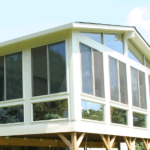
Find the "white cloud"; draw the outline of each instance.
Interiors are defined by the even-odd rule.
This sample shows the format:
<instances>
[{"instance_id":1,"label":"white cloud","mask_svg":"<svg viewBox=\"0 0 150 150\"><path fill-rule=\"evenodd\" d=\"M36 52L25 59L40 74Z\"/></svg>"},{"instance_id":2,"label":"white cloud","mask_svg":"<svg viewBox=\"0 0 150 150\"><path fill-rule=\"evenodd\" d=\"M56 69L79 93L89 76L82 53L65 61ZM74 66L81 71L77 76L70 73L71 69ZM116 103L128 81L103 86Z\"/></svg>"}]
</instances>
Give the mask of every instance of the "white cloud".
<instances>
[{"instance_id":1,"label":"white cloud","mask_svg":"<svg viewBox=\"0 0 150 150\"><path fill-rule=\"evenodd\" d=\"M135 9L131 10L127 17L127 22L126 24L130 26L134 26L138 29L141 34L150 45L150 10L146 7L136 7L138 8L133 8Z\"/></svg>"},{"instance_id":2,"label":"white cloud","mask_svg":"<svg viewBox=\"0 0 150 150\"><path fill-rule=\"evenodd\" d=\"M54 27L64 24L63 22L46 22L48 23L29 24L21 26L0 26L0 42L6 41L12 39L20 37L26 35L37 32L48 29Z\"/></svg>"}]
</instances>

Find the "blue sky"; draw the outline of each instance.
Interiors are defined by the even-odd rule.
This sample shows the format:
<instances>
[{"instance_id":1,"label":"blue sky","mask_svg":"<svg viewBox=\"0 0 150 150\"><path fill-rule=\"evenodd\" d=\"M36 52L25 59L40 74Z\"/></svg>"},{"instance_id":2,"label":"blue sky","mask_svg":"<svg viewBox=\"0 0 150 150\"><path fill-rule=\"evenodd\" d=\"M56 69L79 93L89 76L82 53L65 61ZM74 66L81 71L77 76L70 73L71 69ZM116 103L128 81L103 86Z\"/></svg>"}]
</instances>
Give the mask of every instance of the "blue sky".
<instances>
[{"instance_id":1,"label":"blue sky","mask_svg":"<svg viewBox=\"0 0 150 150\"><path fill-rule=\"evenodd\" d=\"M139 31L150 45L150 0L0 0L0 42L15 38L32 33L50 28L56 26L64 24L75 21L91 22L98 23L110 24L125 25L132 25L136 26Z\"/></svg>"}]
</instances>

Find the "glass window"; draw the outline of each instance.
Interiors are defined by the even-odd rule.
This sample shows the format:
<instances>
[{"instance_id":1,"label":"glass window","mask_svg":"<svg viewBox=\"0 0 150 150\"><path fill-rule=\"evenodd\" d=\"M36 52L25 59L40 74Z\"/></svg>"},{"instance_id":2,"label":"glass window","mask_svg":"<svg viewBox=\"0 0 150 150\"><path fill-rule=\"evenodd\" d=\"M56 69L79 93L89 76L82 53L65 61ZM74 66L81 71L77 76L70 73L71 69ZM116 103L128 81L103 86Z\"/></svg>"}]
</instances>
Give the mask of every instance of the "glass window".
<instances>
[{"instance_id":1,"label":"glass window","mask_svg":"<svg viewBox=\"0 0 150 150\"><path fill-rule=\"evenodd\" d=\"M122 54L124 54L123 45L123 35L121 34L104 34L104 42L105 46L106 46Z\"/></svg>"},{"instance_id":2,"label":"glass window","mask_svg":"<svg viewBox=\"0 0 150 150\"><path fill-rule=\"evenodd\" d=\"M126 70L126 65L123 63L111 57L109 57L109 63L110 79L110 86L111 96L111 100L117 101L122 103L127 104L128 102L127 91L127 87Z\"/></svg>"},{"instance_id":3,"label":"glass window","mask_svg":"<svg viewBox=\"0 0 150 150\"><path fill-rule=\"evenodd\" d=\"M42 47L33 48L32 51L32 67L33 83L33 96L45 95L48 94L47 76L47 46L40 46Z\"/></svg>"},{"instance_id":4,"label":"glass window","mask_svg":"<svg viewBox=\"0 0 150 150\"><path fill-rule=\"evenodd\" d=\"M144 109L146 109L147 108L146 97L145 80L145 74L142 72L132 67L131 68L131 73L132 89L132 94L133 106L140 107Z\"/></svg>"},{"instance_id":5,"label":"glass window","mask_svg":"<svg viewBox=\"0 0 150 150\"><path fill-rule=\"evenodd\" d=\"M68 118L68 100L66 99L62 100L52 101L46 102L34 103L33 106L33 121L48 120L55 119Z\"/></svg>"},{"instance_id":6,"label":"glass window","mask_svg":"<svg viewBox=\"0 0 150 150\"><path fill-rule=\"evenodd\" d=\"M24 122L24 110L23 105L17 105L19 106L4 107L0 108L0 124L14 123L23 122Z\"/></svg>"},{"instance_id":7,"label":"glass window","mask_svg":"<svg viewBox=\"0 0 150 150\"><path fill-rule=\"evenodd\" d=\"M6 58L6 99L9 100L14 99L21 98L23 97L22 80L22 52L18 52L20 53L16 53L9 55L8 55L4 58Z\"/></svg>"},{"instance_id":8,"label":"glass window","mask_svg":"<svg viewBox=\"0 0 150 150\"><path fill-rule=\"evenodd\" d=\"M146 128L147 127L146 124L146 115L134 112L133 113L133 126L137 127L141 127Z\"/></svg>"},{"instance_id":9,"label":"glass window","mask_svg":"<svg viewBox=\"0 0 150 150\"><path fill-rule=\"evenodd\" d=\"M111 110L111 122L114 123L127 125L127 111L125 110L113 107L112 106L110 112Z\"/></svg>"},{"instance_id":10,"label":"glass window","mask_svg":"<svg viewBox=\"0 0 150 150\"><path fill-rule=\"evenodd\" d=\"M0 101L4 101L4 56L1 56L0 59Z\"/></svg>"},{"instance_id":11,"label":"glass window","mask_svg":"<svg viewBox=\"0 0 150 150\"><path fill-rule=\"evenodd\" d=\"M51 93L65 92L67 90L66 81L66 65L65 42L58 42L60 43L50 44L52 45L47 45L35 48L32 49L32 75L33 83L32 88L33 92L33 96L45 95Z\"/></svg>"},{"instance_id":12,"label":"glass window","mask_svg":"<svg viewBox=\"0 0 150 150\"><path fill-rule=\"evenodd\" d=\"M85 93L93 95L104 98L104 85L103 68L103 55L102 53L87 46L81 43L80 44L81 55L82 73L82 92Z\"/></svg>"},{"instance_id":13,"label":"glass window","mask_svg":"<svg viewBox=\"0 0 150 150\"><path fill-rule=\"evenodd\" d=\"M65 46L65 42L63 42L54 44L48 46L49 50L49 67L50 83L50 93L52 93L65 92L66 90L66 61Z\"/></svg>"},{"instance_id":14,"label":"glass window","mask_svg":"<svg viewBox=\"0 0 150 150\"><path fill-rule=\"evenodd\" d=\"M82 101L82 118L85 119L95 120L100 121L104 121L104 105L96 103L83 100Z\"/></svg>"},{"instance_id":15,"label":"glass window","mask_svg":"<svg viewBox=\"0 0 150 150\"><path fill-rule=\"evenodd\" d=\"M150 62L146 59L145 58L146 62L146 67L150 68Z\"/></svg>"},{"instance_id":16,"label":"glass window","mask_svg":"<svg viewBox=\"0 0 150 150\"><path fill-rule=\"evenodd\" d=\"M128 57L133 60L141 64L143 64L143 56L135 46L128 40Z\"/></svg>"},{"instance_id":17,"label":"glass window","mask_svg":"<svg viewBox=\"0 0 150 150\"><path fill-rule=\"evenodd\" d=\"M101 34L95 33L80 33L83 34L85 36L86 36L100 43L102 43L102 41Z\"/></svg>"},{"instance_id":18,"label":"glass window","mask_svg":"<svg viewBox=\"0 0 150 150\"><path fill-rule=\"evenodd\" d=\"M150 97L150 74L149 76L149 99Z\"/></svg>"}]
</instances>

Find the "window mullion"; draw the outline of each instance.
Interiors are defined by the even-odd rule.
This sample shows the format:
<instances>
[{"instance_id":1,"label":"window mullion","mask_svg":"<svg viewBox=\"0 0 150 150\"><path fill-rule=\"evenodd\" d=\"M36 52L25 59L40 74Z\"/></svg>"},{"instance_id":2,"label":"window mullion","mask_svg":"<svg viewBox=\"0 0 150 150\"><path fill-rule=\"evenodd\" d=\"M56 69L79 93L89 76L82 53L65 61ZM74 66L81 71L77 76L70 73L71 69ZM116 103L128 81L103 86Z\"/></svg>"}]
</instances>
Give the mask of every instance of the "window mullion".
<instances>
[{"instance_id":1,"label":"window mullion","mask_svg":"<svg viewBox=\"0 0 150 150\"><path fill-rule=\"evenodd\" d=\"M92 57L92 70L93 74L92 72L93 78L93 94L95 97L95 76L94 63L94 58L93 49L91 47Z\"/></svg>"},{"instance_id":2,"label":"window mullion","mask_svg":"<svg viewBox=\"0 0 150 150\"><path fill-rule=\"evenodd\" d=\"M50 78L49 65L49 57L48 44L47 47L47 80L48 84L47 82L48 90L48 94L50 94Z\"/></svg>"},{"instance_id":3,"label":"window mullion","mask_svg":"<svg viewBox=\"0 0 150 150\"><path fill-rule=\"evenodd\" d=\"M6 60L5 62L6 57L4 55L4 101L6 101Z\"/></svg>"}]
</instances>

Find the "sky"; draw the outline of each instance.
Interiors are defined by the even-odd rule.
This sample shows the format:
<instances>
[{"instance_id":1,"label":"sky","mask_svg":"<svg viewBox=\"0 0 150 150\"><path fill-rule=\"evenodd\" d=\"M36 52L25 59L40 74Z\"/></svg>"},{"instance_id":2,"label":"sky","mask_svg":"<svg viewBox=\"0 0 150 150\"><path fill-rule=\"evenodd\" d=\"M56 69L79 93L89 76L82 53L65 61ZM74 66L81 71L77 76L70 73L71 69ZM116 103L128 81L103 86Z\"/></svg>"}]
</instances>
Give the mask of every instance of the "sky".
<instances>
[{"instance_id":1,"label":"sky","mask_svg":"<svg viewBox=\"0 0 150 150\"><path fill-rule=\"evenodd\" d=\"M8 40L40 31L68 23L76 21L87 22L100 23L107 24L124 25L135 26L144 38L150 45L150 0L0 0L0 43Z\"/></svg>"}]
</instances>

